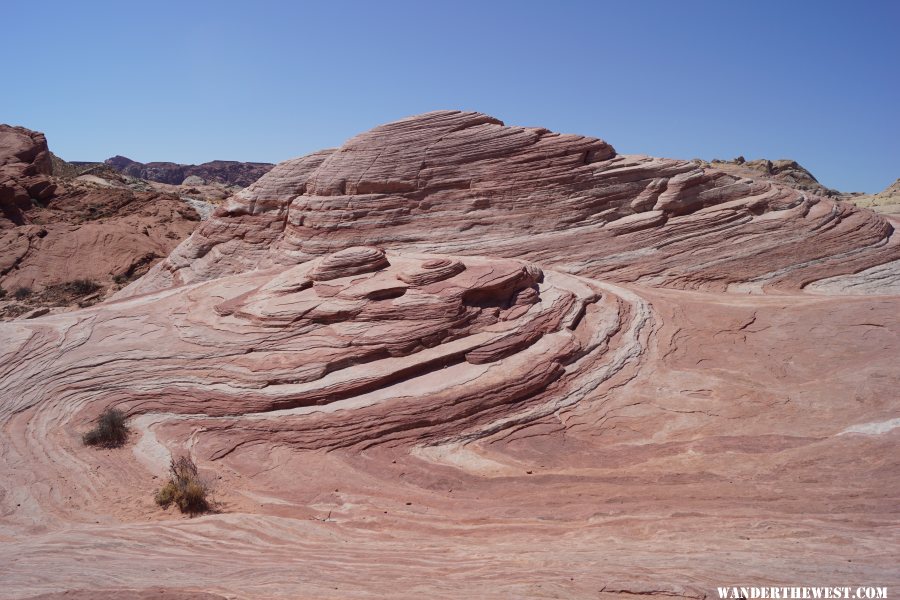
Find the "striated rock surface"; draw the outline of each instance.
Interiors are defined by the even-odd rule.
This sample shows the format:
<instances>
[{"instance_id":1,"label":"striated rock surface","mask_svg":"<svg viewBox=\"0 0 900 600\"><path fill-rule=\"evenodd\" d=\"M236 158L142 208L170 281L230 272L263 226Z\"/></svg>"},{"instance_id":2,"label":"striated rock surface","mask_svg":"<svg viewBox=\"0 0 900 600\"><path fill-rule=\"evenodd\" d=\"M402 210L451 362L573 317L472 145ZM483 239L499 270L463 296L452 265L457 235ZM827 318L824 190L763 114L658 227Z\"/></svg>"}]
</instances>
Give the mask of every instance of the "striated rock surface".
<instances>
[{"instance_id":1,"label":"striated rock surface","mask_svg":"<svg viewBox=\"0 0 900 600\"><path fill-rule=\"evenodd\" d=\"M725 290L740 283L747 290L765 287L796 289L819 279L858 272L900 258L900 249L891 223L881 216L764 178L754 179L687 161L620 155L603 140L533 128L511 127L483 114L446 111L409 118L362 133L336 151L325 151L281 164L255 184L234 196L149 276L125 292L133 294L268 266L296 264L329 252L362 243L412 251L521 257L585 276L668 287Z\"/></svg>"},{"instance_id":2,"label":"striated rock surface","mask_svg":"<svg viewBox=\"0 0 900 600\"><path fill-rule=\"evenodd\" d=\"M442 112L411 118L359 135L343 147L284 162L221 207L163 262L112 300L80 310L0 323L0 565L0 598L55 597L187 597L200 592L231 598L625 598L639 595L710 599L722 585L897 585L900 407L897 400L900 319L895 220L765 180L746 179L684 161L621 156L600 140L513 127L476 113ZM152 503L171 457L189 454L214 487L215 511L190 520ZM131 433L125 448L85 449L79 437L107 406L125 410Z\"/></svg>"}]
</instances>

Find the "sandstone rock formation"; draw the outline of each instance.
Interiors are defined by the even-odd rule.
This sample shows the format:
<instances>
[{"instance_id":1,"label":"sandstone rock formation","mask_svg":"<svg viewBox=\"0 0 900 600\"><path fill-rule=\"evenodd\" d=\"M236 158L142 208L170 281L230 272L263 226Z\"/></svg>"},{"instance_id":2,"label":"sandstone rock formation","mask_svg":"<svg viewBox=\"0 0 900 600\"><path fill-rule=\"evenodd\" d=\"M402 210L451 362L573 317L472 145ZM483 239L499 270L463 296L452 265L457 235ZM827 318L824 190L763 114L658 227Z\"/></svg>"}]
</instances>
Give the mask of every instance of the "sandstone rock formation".
<instances>
[{"instance_id":1,"label":"sandstone rock formation","mask_svg":"<svg viewBox=\"0 0 900 600\"><path fill-rule=\"evenodd\" d=\"M900 249L891 224L871 212L762 179L748 179L686 161L617 154L611 146L599 139L553 133L543 129L506 126L486 115L448 111L419 116L382 126L351 139L341 148L282 163L252 186L237 194L150 275L128 291L138 293L266 266L295 264L344 247L364 243L414 251L522 257L572 273L620 282L721 290L735 285L751 291L767 286L797 289L817 279L853 273L900 258Z\"/></svg>"},{"instance_id":2,"label":"sandstone rock formation","mask_svg":"<svg viewBox=\"0 0 900 600\"><path fill-rule=\"evenodd\" d=\"M166 162L141 163L122 156L115 156L106 160L105 164L124 174L134 177L166 184L179 185L188 180L188 185L198 185L198 179L205 183L210 182L245 187L250 185L275 166L270 163L246 162L217 160L195 165L188 165Z\"/></svg>"},{"instance_id":3,"label":"sandstone rock formation","mask_svg":"<svg viewBox=\"0 0 900 600\"><path fill-rule=\"evenodd\" d=\"M73 591L100 594L165 587L172 596L197 592L244 598L532 598L716 597L715 587L735 583L897 585L900 407L896 398L900 328L896 220L766 180L745 179L691 162L619 155L603 140L512 126L477 113L439 112L379 127L335 149L282 163L220 208L165 260L111 301L76 311L0 324L0 523L0 599ZM216 513L189 520L161 510L151 500L171 456L190 454L216 488ZM113 406L126 411L132 435L126 448L86 450L79 436L102 410Z\"/></svg>"},{"instance_id":4,"label":"sandstone rock formation","mask_svg":"<svg viewBox=\"0 0 900 600\"><path fill-rule=\"evenodd\" d=\"M761 159L747 161L742 156L730 161L715 159L710 162L694 161L705 167L711 167L744 177L768 179L780 184L802 191L806 191L850 203L856 206L865 207L877 212L887 214L900 214L900 179L887 187L884 191L874 194L840 191L825 187L806 169L795 161L788 159L775 160Z\"/></svg>"},{"instance_id":5,"label":"sandstone rock formation","mask_svg":"<svg viewBox=\"0 0 900 600\"><path fill-rule=\"evenodd\" d=\"M52 197L56 189L49 177L52 171L52 164L45 137L41 133L35 132L19 127L0 125L0 183L0 210L6 220L16 225L24 223L23 212L31 208L32 198L41 201Z\"/></svg>"},{"instance_id":6,"label":"sandstone rock formation","mask_svg":"<svg viewBox=\"0 0 900 600\"><path fill-rule=\"evenodd\" d=\"M714 159L709 163L702 163L741 177L764 178L789 187L823 196L836 197L840 195L838 191L828 188L820 183L811 172L794 160L788 159L769 160L765 159L745 160L742 156L730 161Z\"/></svg>"},{"instance_id":7,"label":"sandstone rock formation","mask_svg":"<svg viewBox=\"0 0 900 600\"><path fill-rule=\"evenodd\" d=\"M0 302L0 315L15 316L34 307L64 306L98 300L124 283L139 276L168 253L191 232L199 221L196 211L175 195L152 191L136 191L123 183L94 175L69 173L66 179L51 176L54 168L44 135L26 129L0 125L0 247L0 288L4 292ZM91 283L72 287L75 281Z\"/></svg>"},{"instance_id":8,"label":"sandstone rock formation","mask_svg":"<svg viewBox=\"0 0 900 600\"><path fill-rule=\"evenodd\" d=\"M843 200L850 202L857 206L865 207L879 213L894 215L900 215L900 178L884 190L876 194L846 194L842 196Z\"/></svg>"}]
</instances>

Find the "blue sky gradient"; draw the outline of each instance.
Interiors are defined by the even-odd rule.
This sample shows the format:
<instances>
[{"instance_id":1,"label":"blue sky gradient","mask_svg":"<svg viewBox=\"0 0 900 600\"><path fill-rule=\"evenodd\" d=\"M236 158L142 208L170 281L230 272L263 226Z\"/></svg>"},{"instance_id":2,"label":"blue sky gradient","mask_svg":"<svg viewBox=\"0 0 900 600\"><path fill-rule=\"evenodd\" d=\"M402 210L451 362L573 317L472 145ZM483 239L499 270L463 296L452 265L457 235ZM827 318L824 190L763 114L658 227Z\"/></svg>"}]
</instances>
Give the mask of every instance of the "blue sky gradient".
<instances>
[{"instance_id":1,"label":"blue sky gradient","mask_svg":"<svg viewBox=\"0 0 900 600\"><path fill-rule=\"evenodd\" d=\"M167 160L192 164L214 159L278 161L339 144L356 133L404 116L442 108L476 109L511 123L602 137L621 152L684 158L796 158L826 185L847 191L878 192L900 176L900 1L759 1L751 3L683 1L587 2L350 1L308 2L42 2L4 3L4 85L0 100L0 121L45 131L52 150L68 160L100 160L119 153L140 161Z\"/></svg>"}]
</instances>

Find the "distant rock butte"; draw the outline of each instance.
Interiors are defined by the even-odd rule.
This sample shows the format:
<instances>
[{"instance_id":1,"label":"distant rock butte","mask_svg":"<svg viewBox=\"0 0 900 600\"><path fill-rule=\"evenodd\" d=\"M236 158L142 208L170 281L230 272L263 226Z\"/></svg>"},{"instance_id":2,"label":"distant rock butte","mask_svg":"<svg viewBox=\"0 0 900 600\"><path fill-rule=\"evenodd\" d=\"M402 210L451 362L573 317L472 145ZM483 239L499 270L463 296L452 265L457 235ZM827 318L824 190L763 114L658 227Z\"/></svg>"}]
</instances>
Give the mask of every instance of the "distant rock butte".
<instances>
[{"instance_id":1,"label":"distant rock butte","mask_svg":"<svg viewBox=\"0 0 900 600\"><path fill-rule=\"evenodd\" d=\"M505 125L486 115L449 111L411 117L357 136L343 146L282 163L224 205L161 263L109 301L79 310L0 323L0 554L4 599L72 591L73 597L143 597L162 584L173 599L193 591L242 598L633 598L637 595L706 599L731 582L768 585L804 580L897 586L900 407L897 400L900 309L896 220L763 178L752 179L686 161L620 155L602 140ZM216 511L194 520L163 511L151 501L172 456L190 454L215 487ZM131 434L125 449L95 450L82 447L81 435L107 406L125 410Z\"/></svg>"},{"instance_id":2,"label":"distant rock butte","mask_svg":"<svg viewBox=\"0 0 900 600\"><path fill-rule=\"evenodd\" d=\"M246 187L254 182L274 167L274 164L268 163L215 160L198 165L189 165L167 162L159 162L141 163L122 156L116 156L106 160L105 163L120 172L138 178L174 185L179 185L189 178L198 178L206 182L211 182ZM196 180L192 180L192 184L197 184Z\"/></svg>"}]
</instances>

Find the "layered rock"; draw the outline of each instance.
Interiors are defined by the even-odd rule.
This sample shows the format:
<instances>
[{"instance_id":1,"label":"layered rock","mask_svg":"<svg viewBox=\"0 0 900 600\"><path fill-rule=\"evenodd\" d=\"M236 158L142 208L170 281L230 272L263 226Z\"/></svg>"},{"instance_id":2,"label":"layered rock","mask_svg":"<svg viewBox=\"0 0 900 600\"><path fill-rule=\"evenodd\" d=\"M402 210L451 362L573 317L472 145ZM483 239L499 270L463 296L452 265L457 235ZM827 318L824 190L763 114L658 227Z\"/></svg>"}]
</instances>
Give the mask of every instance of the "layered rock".
<instances>
[{"instance_id":1,"label":"layered rock","mask_svg":"<svg viewBox=\"0 0 900 600\"><path fill-rule=\"evenodd\" d=\"M522 257L585 276L682 288L726 289L753 281L752 287L798 288L818 279L850 274L900 258L894 227L880 216L766 179L752 179L693 162L617 154L610 145L596 138L553 133L545 129L507 126L482 114L446 111L413 117L360 134L335 151L327 151L283 163L251 187L236 195L150 275L127 292L137 293L268 266L296 264L339 249L364 243L411 251Z\"/></svg>"},{"instance_id":2,"label":"layered rock","mask_svg":"<svg viewBox=\"0 0 900 600\"><path fill-rule=\"evenodd\" d=\"M155 586L250 598L669 597L708 598L729 581L778 586L797 579L896 585L899 408L896 399L900 304L893 220L766 180L746 179L689 162L619 155L602 140L506 126L485 115L443 112L407 119L363 134L340 148L283 163L221 208L165 260L114 300L76 311L0 324L0 546L1 594L12 599L72 589L101 598L124 588L137 595ZM152 503L171 457L189 454L215 488L215 511L200 519L181 519ZM131 438L123 449L85 449L79 437L107 406L126 411Z\"/></svg>"},{"instance_id":3,"label":"layered rock","mask_svg":"<svg viewBox=\"0 0 900 600\"><path fill-rule=\"evenodd\" d=\"M738 157L730 161L714 159L709 163L704 164L742 177L770 179L777 183L802 191L809 192L822 196L831 197L840 197L840 192L822 185L811 172L794 160L790 159L761 159L747 160L742 157Z\"/></svg>"},{"instance_id":4,"label":"layered rock","mask_svg":"<svg viewBox=\"0 0 900 600\"><path fill-rule=\"evenodd\" d=\"M71 402L90 399L91 410L104 403L132 407L133 414L184 412L223 417L244 415L310 448L380 443L403 436L413 439L467 430L490 414L510 416L498 408L516 404L519 411L538 400L549 383L567 377L565 366L593 353L602 354L610 337L620 326L620 302L613 297L599 303L602 290L574 277L557 273L545 274L535 266L511 260L474 258L450 259L425 255L386 254L377 248L361 247L342 251L291 269L221 279L167 296L111 305L86 322L77 317L57 321L53 333L42 326L19 329L8 352L19 356L38 332L60 340L89 333L105 342L76 350L50 343L40 351L51 351L53 365L26 389L4 388L4 396L20 400L3 404L3 410L19 411L42 398L56 395L60 384ZM89 354L98 366L79 391L72 387L66 374ZM120 376L118 364L102 356L140 356L143 365L118 386L109 384ZM321 417L343 428L324 441L317 433L319 417L307 415L309 407L328 405ZM110 337L125 322L141 336ZM391 420L370 418L385 411L395 414ZM334 416L331 406L356 407ZM440 273L441 277L417 278L424 270ZM216 386L204 375L219 371ZM225 420L204 425L218 430ZM179 375L179 365L190 365L187 371ZM215 441L227 444L228 435Z\"/></svg>"}]
</instances>

